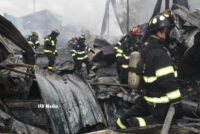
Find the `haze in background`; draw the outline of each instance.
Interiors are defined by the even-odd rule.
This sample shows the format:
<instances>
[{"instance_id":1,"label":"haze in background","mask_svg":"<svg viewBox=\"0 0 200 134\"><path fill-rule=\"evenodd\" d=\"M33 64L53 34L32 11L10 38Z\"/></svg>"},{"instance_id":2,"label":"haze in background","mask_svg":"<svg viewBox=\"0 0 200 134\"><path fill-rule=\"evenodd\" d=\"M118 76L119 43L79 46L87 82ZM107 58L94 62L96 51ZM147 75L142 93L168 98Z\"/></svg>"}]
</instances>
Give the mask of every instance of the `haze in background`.
<instances>
[{"instance_id":1,"label":"haze in background","mask_svg":"<svg viewBox=\"0 0 200 134\"><path fill-rule=\"evenodd\" d=\"M35 6L36 12L43 10L48 10L57 16L61 18L61 21L59 25L60 29L63 33L62 44L71 38L74 34L75 36L79 35L83 32L87 32L91 34L99 35L100 33L103 18L105 9L105 5L107 0L35 0ZM129 0L131 5L130 6L132 11L130 11L130 16L134 16L132 20L130 20L130 28L135 25L146 23L149 19L153 11L156 1L157 0ZM2 15L5 13L18 18L22 18L22 16L26 16L29 14L33 13L33 0L0 0L0 14ZM109 34L113 36L121 36L122 34L119 28L116 20L114 16L112 6L110 6ZM117 6L122 21L124 18L124 23L125 25L126 17L125 13L126 11L126 0L117 0L118 4L121 4ZM193 9L200 7L200 0L189 0L190 7ZM31 33L31 31L23 31L23 26L17 26L20 30L25 36ZM50 30L45 34L49 34ZM43 33L41 38L43 38ZM25 24L20 24L23 25ZM40 27L43 28L45 27Z\"/></svg>"},{"instance_id":2,"label":"haze in background","mask_svg":"<svg viewBox=\"0 0 200 134\"><path fill-rule=\"evenodd\" d=\"M45 9L49 10L53 13L62 16L63 24L64 25L69 24L73 24L79 26L86 27L94 33L98 33L99 32L104 12L104 9L106 0L35 0L36 6L36 11L44 10ZM12 15L16 17L20 17L28 14L33 13L33 0L0 0L0 13L2 14L6 12L7 14Z\"/></svg>"}]
</instances>

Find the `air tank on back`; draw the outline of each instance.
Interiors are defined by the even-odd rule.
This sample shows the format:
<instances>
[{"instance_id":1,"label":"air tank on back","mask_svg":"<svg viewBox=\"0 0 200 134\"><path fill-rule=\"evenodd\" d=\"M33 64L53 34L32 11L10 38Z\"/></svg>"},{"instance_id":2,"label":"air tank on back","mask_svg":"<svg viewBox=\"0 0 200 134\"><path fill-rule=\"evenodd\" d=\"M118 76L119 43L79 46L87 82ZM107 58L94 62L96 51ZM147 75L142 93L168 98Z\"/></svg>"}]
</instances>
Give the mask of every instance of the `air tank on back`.
<instances>
[{"instance_id":1,"label":"air tank on back","mask_svg":"<svg viewBox=\"0 0 200 134\"><path fill-rule=\"evenodd\" d=\"M137 90L138 86L139 88L140 82L140 76L136 73L139 67L138 64L141 60L141 53L137 51L135 51L131 53L129 61L129 66L128 81L128 85L131 90Z\"/></svg>"}]
</instances>

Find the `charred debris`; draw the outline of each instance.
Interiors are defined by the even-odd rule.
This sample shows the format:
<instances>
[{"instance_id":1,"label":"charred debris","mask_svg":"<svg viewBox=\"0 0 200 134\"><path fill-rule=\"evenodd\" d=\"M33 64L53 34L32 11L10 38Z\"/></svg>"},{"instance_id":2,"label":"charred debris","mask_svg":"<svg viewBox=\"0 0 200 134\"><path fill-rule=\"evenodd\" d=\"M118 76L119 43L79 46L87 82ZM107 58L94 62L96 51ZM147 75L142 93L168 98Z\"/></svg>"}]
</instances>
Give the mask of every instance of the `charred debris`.
<instances>
[{"instance_id":1,"label":"charred debris","mask_svg":"<svg viewBox=\"0 0 200 134\"><path fill-rule=\"evenodd\" d=\"M58 50L58 57L55 64L55 72L53 73L41 68L48 64L48 59L40 51L36 52L29 46L27 42L18 30L7 20L0 15L0 104L0 133L11 134L61 134L92 133L96 134L111 133L115 134L124 133L130 133L145 134L143 133L156 134L161 132L162 124L154 125L141 128L134 128L126 130L115 130L115 121L117 117L126 111L134 102L138 94L130 94L124 89L127 85L120 85L117 78L117 73L114 52L112 45L103 38L94 38L87 36L88 41L94 41L95 46L90 46L96 51L96 55L92 56L94 62L102 67L95 74L90 76L84 75L85 69L81 75L73 71L74 62L70 54L70 45L67 48ZM176 34L173 38L178 38L181 43L170 46L175 48L173 52L174 61L180 74L179 82L182 87L183 97L196 102L200 102L200 74L199 70L200 64L200 11L190 12L184 6L176 5L174 12L179 18L182 24L180 28L180 39ZM200 115L193 115L193 117L185 117L179 121L178 125L172 125L169 134L181 133L188 134L196 134L200 133ZM21 50L28 52L26 56L22 57L20 53Z\"/></svg>"}]
</instances>

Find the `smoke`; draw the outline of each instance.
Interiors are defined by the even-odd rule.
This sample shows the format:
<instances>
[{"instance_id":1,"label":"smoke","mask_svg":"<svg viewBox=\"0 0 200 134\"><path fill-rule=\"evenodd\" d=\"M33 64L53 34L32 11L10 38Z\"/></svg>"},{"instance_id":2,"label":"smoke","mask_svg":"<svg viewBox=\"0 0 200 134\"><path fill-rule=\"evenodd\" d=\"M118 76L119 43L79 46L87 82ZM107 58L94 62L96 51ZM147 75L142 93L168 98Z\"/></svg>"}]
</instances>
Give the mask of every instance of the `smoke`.
<instances>
[{"instance_id":1,"label":"smoke","mask_svg":"<svg viewBox=\"0 0 200 134\"><path fill-rule=\"evenodd\" d=\"M101 29L102 22L105 9L105 5L107 0L35 0L36 6L35 4L36 10L37 11L43 10L45 9L49 10L54 13L59 15L62 16L62 25L68 26L72 25L77 27L80 31L77 35L81 33L83 28L88 30L91 34L99 34ZM130 28L134 25L140 24L144 23L148 21L151 14L152 14L154 6L155 6L156 0L130 0L130 7L134 11L130 11L130 15L133 18L130 23ZM33 13L33 0L0 0L0 14L7 13L16 17L20 17L28 14ZM110 9L110 16L109 23L110 31L109 29L110 34L119 35L121 35L116 19L113 14L112 7ZM119 9L119 11L125 18L125 14L121 13L126 11L125 6L122 10L123 5L118 5ZM192 3L196 6L200 4L197 0L189 0L189 3ZM121 3L124 3L123 0L116 0L120 3L119 1L121 1ZM191 4L189 5L192 6Z\"/></svg>"},{"instance_id":2,"label":"smoke","mask_svg":"<svg viewBox=\"0 0 200 134\"><path fill-rule=\"evenodd\" d=\"M62 16L63 24L63 25L67 25L72 24L77 26L78 27L84 27L88 29L91 33L98 34L100 31L102 21L105 8L105 6L106 0L35 0L36 6L36 11L44 10L45 9L49 10L54 13ZM23 16L29 14L33 12L33 1L31 0L0 0L0 13L2 14L6 12L7 13L14 16L18 17Z\"/></svg>"}]
</instances>

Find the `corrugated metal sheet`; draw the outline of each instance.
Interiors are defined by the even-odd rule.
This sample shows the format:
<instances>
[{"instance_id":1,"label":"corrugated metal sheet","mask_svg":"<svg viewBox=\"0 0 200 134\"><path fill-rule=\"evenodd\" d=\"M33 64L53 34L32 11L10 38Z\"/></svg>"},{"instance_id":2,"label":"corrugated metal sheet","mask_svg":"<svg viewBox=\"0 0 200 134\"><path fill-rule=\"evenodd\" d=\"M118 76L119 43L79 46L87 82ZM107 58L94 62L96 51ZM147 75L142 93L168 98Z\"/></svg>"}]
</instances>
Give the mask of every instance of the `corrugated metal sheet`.
<instances>
[{"instance_id":1,"label":"corrugated metal sheet","mask_svg":"<svg viewBox=\"0 0 200 134\"><path fill-rule=\"evenodd\" d=\"M102 124L106 125L106 123L103 114L99 105L96 99L95 98L93 89L90 86L84 79L77 75L68 75L64 78L54 74L50 74L44 70L40 70L36 67L35 72L36 78L38 83L41 90L41 95L44 101L45 105L55 105L59 107L57 108L46 108L47 113L49 116L54 134L74 134L84 127L89 126L93 126L98 124Z\"/></svg>"}]
</instances>

